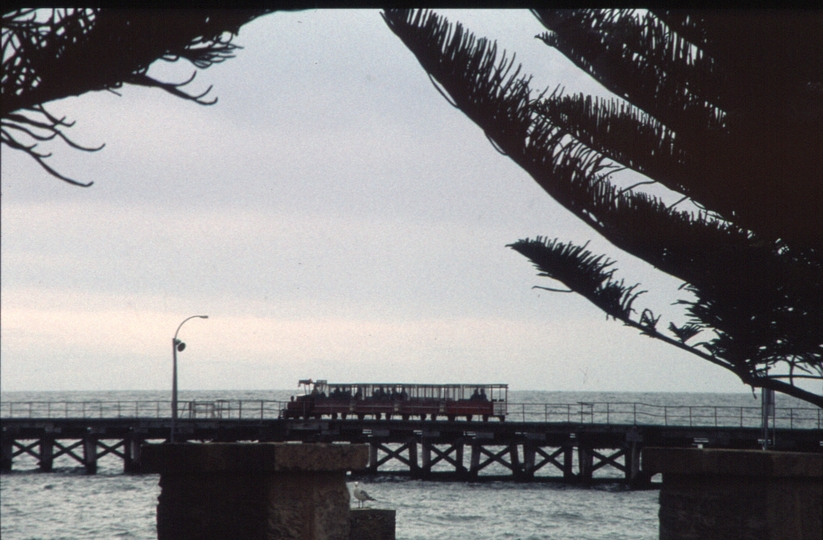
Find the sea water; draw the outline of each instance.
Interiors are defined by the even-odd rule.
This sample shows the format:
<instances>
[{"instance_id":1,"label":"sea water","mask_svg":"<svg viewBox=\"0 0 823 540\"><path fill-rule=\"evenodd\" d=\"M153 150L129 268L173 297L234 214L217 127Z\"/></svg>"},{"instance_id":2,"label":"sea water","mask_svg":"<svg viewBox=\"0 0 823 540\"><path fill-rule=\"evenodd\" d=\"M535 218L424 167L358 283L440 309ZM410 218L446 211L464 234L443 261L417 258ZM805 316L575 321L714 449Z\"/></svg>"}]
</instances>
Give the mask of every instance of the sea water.
<instances>
[{"instance_id":1,"label":"sea water","mask_svg":"<svg viewBox=\"0 0 823 540\"><path fill-rule=\"evenodd\" d=\"M612 471L615 482L598 484L588 488L557 483L469 482L423 481L391 476L361 479L362 486L377 500L370 506L396 510L396 533L399 540L426 539L653 539L658 537L658 490L629 491L618 482L622 474ZM156 539L156 506L159 493L158 475L128 475L122 473L122 461L111 456L100 458L97 475L87 475L78 464L64 457L56 460L54 472L37 472L34 458L16 457L13 472L0 475L0 534L4 540L110 539L115 538ZM640 402L653 404L750 407L760 405L751 394L722 394L510 392L508 401L516 403ZM88 401L169 400L166 392L9 392L2 395L2 401ZM180 392L180 399L204 401L219 399L287 399L291 391ZM804 406L792 400L777 406Z\"/></svg>"},{"instance_id":2,"label":"sea water","mask_svg":"<svg viewBox=\"0 0 823 540\"><path fill-rule=\"evenodd\" d=\"M396 531L398 539L657 539L657 490L629 491L617 485L599 485L593 488L572 487L561 484L517 484L506 482L473 483L429 482L384 478L360 483L378 501L369 503L370 507L396 510ZM76 469L59 469L53 473L15 472L0 477L2 504L2 536L3 540L66 539L156 539L155 512L159 492L158 475L126 475L108 471L93 476Z\"/></svg>"}]
</instances>

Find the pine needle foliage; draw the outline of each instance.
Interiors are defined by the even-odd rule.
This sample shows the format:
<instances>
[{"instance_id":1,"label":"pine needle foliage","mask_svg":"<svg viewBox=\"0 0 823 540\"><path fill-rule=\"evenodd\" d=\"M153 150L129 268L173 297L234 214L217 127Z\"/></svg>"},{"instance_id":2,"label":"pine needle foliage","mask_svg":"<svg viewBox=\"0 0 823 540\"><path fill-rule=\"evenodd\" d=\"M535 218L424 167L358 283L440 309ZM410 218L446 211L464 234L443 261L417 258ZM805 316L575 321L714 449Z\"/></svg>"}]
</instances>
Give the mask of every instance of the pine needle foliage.
<instances>
[{"instance_id":1,"label":"pine needle foliage","mask_svg":"<svg viewBox=\"0 0 823 540\"><path fill-rule=\"evenodd\" d=\"M108 90L114 92L125 84L159 88L177 97L205 105L214 104L218 99L205 99L211 88L199 94L190 94L183 88L194 80L197 69L205 69L232 57L239 47L231 42L241 26L272 10L225 10L158 9L148 10L106 8L102 9L17 9L3 12L2 17L2 143L13 149L25 152L51 175L74 185L89 186L62 174L44 161L51 155L38 149L40 143L58 138L73 148L88 151L100 150L103 146L92 148L75 143L65 132L74 123L48 113L46 103L92 91ZM184 59L196 68L189 79L181 82L162 81L148 75L149 67L157 61L175 62Z\"/></svg>"},{"instance_id":2,"label":"pine needle foliage","mask_svg":"<svg viewBox=\"0 0 823 540\"><path fill-rule=\"evenodd\" d=\"M603 84L616 98L607 99L581 94L566 96L561 88L536 90L507 53L498 54L497 45L429 11L385 11L384 21L414 54L440 93L482 129L494 147L522 167L548 194L618 248L683 281L684 298L675 300L686 309L687 323L658 329L660 315L633 306L642 292L614 278L614 262L574 244L541 238L520 240L509 246L530 259L542 275L587 298L612 318L735 373L746 384L778 390L823 407L823 396L799 387L800 379L823 379L823 211L823 169L819 161L823 149L823 12L572 10L537 10L533 13L548 31L538 37ZM682 210L634 187L621 188L615 174L624 169L632 170L680 195L700 210Z\"/></svg>"}]
</instances>

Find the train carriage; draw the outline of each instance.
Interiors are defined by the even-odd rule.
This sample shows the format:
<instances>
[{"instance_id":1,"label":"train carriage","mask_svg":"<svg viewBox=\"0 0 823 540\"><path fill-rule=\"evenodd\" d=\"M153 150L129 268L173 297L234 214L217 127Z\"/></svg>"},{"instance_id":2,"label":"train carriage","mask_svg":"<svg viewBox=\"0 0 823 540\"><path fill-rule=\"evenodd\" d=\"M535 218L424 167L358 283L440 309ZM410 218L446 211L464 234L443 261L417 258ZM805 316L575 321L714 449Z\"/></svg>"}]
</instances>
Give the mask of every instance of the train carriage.
<instances>
[{"instance_id":1,"label":"train carriage","mask_svg":"<svg viewBox=\"0 0 823 540\"><path fill-rule=\"evenodd\" d=\"M390 419L395 417L404 420L415 418L435 420L439 417L452 421L461 418L471 421L476 418L487 421L491 418L506 420L508 387L504 384L460 384L438 385L396 383L329 383L324 380L299 380L299 384L304 390L303 395L293 396L283 413L285 418L314 418L331 417L332 419L354 417L361 419L368 417Z\"/></svg>"}]
</instances>

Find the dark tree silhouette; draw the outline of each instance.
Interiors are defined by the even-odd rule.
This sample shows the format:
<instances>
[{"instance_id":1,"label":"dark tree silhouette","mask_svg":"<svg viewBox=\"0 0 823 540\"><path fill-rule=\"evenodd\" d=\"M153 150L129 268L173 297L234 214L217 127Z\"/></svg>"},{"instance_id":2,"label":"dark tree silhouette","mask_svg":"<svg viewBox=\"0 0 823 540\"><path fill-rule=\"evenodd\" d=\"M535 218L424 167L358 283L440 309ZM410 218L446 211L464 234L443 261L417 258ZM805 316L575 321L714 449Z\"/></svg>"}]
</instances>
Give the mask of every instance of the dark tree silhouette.
<instances>
[{"instance_id":1,"label":"dark tree silhouette","mask_svg":"<svg viewBox=\"0 0 823 540\"><path fill-rule=\"evenodd\" d=\"M108 90L114 92L126 83L162 89L178 97L206 105L215 103L217 99L205 100L211 88L198 95L188 94L183 88L195 78L196 70L189 79L179 83L160 81L148 75L149 67L159 59L170 63L185 59L197 69L203 69L232 57L238 46L231 42L241 26L272 10L191 10L183 9L151 10L115 9L20 9L2 13L2 143L13 149L24 151L53 176L75 185L88 186L61 174L44 161L51 155L38 149L38 143L59 138L73 148L89 151L101 149L81 146L70 139L64 131L74 124L52 114L43 105L53 101L91 91Z\"/></svg>"},{"instance_id":2,"label":"dark tree silhouette","mask_svg":"<svg viewBox=\"0 0 823 540\"><path fill-rule=\"evenodd\" d=\"M618 248L683 281L686 324L663 327L652 310L636 308L640 284L629 286L614 277L614 262L583 247L541 237L517 241L510 246L530 259L543 275L565 284L563 291L581 294L612 318L733 372L747 385L777 390L823 407L823 397L798 385L801 379L823 379L823 134L823 12L568 10L540 10L533 13L549 31L539 37L599 81L618 98L603 99L585 95L564 95L562 89L537 93L505 53L498 59L496 45L430 12L388 11L383 15L388 25L415 55L440 92L483 130L494 147L520 165L555 199ZM641 190L639 184L620 188L619 170L632 170L683 196L671 206Z\"/></svg>"}]
</instances>

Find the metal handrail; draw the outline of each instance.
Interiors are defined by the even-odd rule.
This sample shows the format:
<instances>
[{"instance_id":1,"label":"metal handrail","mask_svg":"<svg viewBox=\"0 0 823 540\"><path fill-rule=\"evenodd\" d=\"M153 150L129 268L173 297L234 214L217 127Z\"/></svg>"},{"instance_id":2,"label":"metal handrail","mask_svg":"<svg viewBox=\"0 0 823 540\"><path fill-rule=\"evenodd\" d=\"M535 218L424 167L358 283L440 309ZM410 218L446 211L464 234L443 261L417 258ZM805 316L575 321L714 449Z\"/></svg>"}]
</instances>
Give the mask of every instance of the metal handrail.
<instances>
[{"instance_id":1,"label":"metal handrail","mask_svg":"<svg viewBox=\"0 0 823 540\"><path fill-rule=\"evenodd\" d=\"M760 427L762 422L761 407L698 405L657 405L640 402L520 403L508 402L507 422L531 422L620 425L655 425L701 427ZM171 417L171 402L160 400L141 401L121 400L117 401L0 401L0 419L22 418L87 419L139 418L158 419ZM280 400L178 400L179 419L279 419L288 402ZM775 409L774 426L780 429L823 429L823 408L784 407Z\"/></svg>"}]
</instances>

